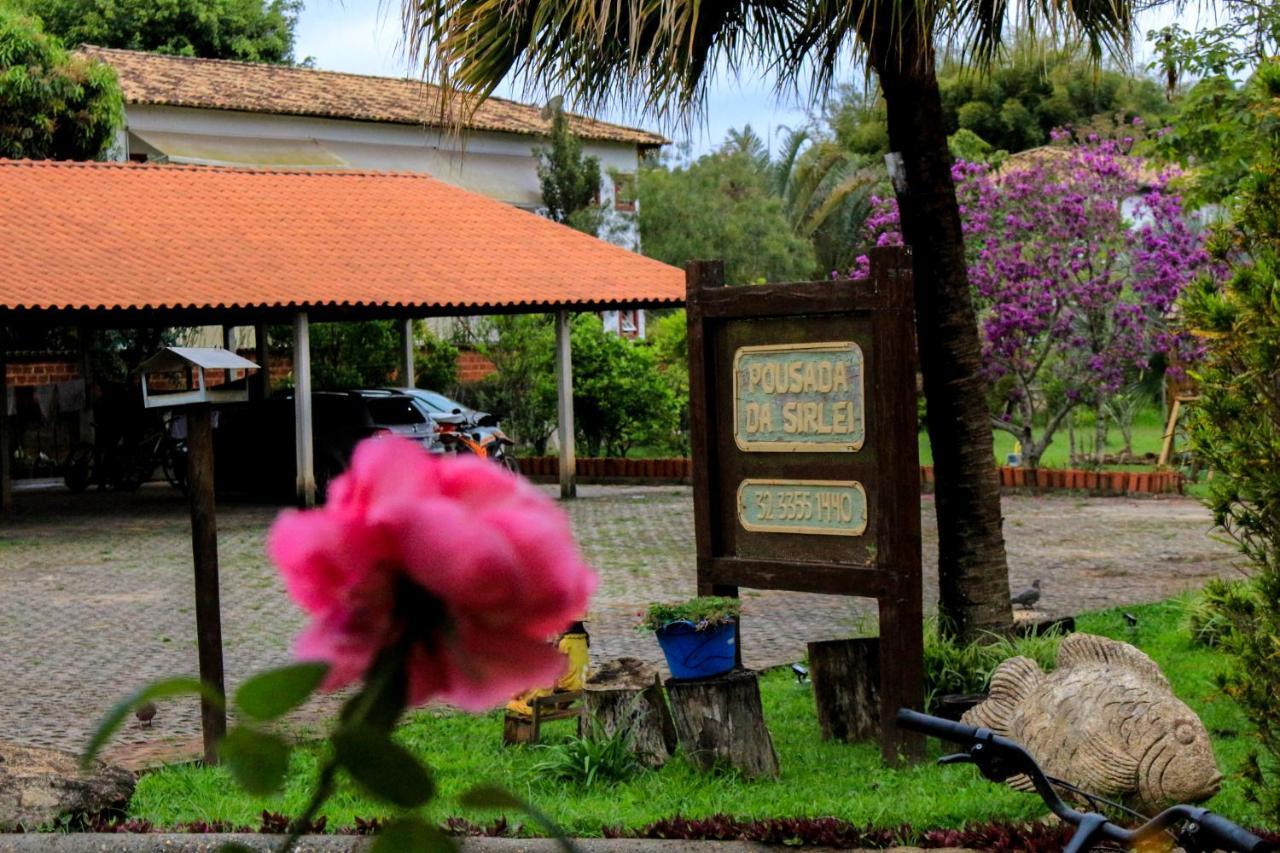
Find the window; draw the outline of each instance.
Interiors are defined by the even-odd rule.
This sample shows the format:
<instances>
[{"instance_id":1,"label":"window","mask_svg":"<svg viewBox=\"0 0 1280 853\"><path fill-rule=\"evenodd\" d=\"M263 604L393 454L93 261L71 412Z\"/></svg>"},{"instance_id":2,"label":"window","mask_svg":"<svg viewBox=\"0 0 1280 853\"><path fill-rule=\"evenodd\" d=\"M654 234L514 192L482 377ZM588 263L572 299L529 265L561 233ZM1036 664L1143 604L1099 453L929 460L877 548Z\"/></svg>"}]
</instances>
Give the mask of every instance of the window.
<instances>
[{"instance_id":1,"label":"window","mask_svg":"<svg viewBox=\"0 0 1280 853\"><path fill-rule=\"evenodd\" d=\"M636 176L632 174L614 174L614 210L621 212L636 212Z\"/></svg>"},{"instance_id":2,"label":"window","mask_svg":"<svg viewBox=\"0 0 1280 853\"><path fill-rule=\"evenodd\" d=\"M412 402L406 398L397 397L368 399L367 403L374 424L385 426L398 426L420 424L425 422L426 418Z\"/></svg>"}]
</instances>

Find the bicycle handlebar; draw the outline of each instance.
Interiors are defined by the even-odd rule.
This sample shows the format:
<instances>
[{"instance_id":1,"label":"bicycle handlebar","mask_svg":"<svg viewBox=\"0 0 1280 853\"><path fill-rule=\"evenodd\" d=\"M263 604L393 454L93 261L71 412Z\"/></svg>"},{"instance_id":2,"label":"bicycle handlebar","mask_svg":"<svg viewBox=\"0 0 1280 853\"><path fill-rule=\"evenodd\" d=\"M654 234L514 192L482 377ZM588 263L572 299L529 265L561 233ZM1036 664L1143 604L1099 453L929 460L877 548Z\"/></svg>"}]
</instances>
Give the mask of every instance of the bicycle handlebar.
<instances>
[{"instance_id":1,"label":"bicycle handlebar","mask_svg":"<svg viewBox=\"0 0 1280 853\"><path fill-rule=\"evenodd\" d=\"M1207 831L1209 835L1223 846L1248 853L1262 853L1272 849L1271 845L1262 839L1221 816L1206 809L1202 809L1200 814L1192 818L1200 829Z\"/></svg>"},{"instance_id":2,"label":"bicycle handlebar","mask_svg":"<svg viewBox=\"0 0 1280 853\"><path fill-rule=\"evenodd\" d=\"M1026 774L1045 803L1057 816L1080 828L1068 850L1088 850L1094 840L1107 839L1129 845L1148 838L1175 824L1187 822L1191 824L1183 833L1205 849L1222 849L1244 853L1263 853L1273 850L1272 845L1221 816L1202 808L1179 804L1161 812L1136 829L1127 830L1096 814L1078 812L1063 801L1033 757L1019 744L989 730L900 708L896 717L899 727L963 745L968 749L968 755L959 757L977 764L984 776L997 782L1021 773Z\"/></svg>"}]
</instances>

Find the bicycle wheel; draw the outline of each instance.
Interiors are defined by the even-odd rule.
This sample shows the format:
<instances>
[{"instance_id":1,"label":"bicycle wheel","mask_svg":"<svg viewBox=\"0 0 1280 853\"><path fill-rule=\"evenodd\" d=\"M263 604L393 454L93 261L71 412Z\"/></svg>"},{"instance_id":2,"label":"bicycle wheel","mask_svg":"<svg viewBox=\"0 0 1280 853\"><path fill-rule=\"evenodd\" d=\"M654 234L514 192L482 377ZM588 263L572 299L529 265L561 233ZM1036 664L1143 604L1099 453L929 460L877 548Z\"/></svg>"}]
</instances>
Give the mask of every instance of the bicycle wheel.
<instances>
[{"instance_id":1,"label":"bicycle wheel","mask_svg":"<svg viewBox=\"0 0 1280 853\"><path fill-rule=\"evenodd\" d=\"M154 472L156 466L155 461L151 456L141 449L121 451L112 485L118 491L130 492L135 491L145 482L149 481Z\"/></svg>"},{"instance_id":2,"label":"bicycle wheel","mask_svg":"<svg viewBox=\"0 0 1280 853\"><path fill-rule=\"evenodd\" d=\"M76 494L84 492L92 480L94 465L94 447L85 441L74 446L63 463L62 468L64 483L71 492Z\"/></svg>"},{"instance_id":3,"label":"bicycle wheel","mask_svg":"<svg viewBox=\"0 0 1280 853\"><path fill-rule=\"evenodd\" d=\"M187 458L185 444L177 441L173 441L166 444L161 454L163 475L169 484L185 492L187 483Z\"/></svg>"}]
</instances>

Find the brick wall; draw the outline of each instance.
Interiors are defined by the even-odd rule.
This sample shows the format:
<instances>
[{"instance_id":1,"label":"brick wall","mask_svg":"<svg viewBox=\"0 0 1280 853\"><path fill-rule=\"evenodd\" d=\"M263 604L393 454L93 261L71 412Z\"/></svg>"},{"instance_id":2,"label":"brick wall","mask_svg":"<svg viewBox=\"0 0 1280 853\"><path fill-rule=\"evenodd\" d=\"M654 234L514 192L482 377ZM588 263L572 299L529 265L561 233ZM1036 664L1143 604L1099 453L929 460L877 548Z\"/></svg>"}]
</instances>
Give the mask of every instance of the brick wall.
<instances>
[{"instance_id":1,"label":"brick wall","mask_svg":"<svg viewBox=\"0 0 1280 853\"><path fill-rule=\"evenodd\" d=\"M6 378L9 387L31 387L72 380L80 377L79 363L73 360L42 360L38 361L8 363L6 367Z\"/></svg>"},{"instance_id":2,"label":"brick wall","mask_svg":"<svg viewBox=\"0 0 1280 853\"><path fill-rule=\"evenodd\" d=\"M496 372L496 367L493 362L479 352L472 350L460 350L458 357L458 373L459 381L463 383L469 383L482 380Z\"/></svg>"}]
</instances>

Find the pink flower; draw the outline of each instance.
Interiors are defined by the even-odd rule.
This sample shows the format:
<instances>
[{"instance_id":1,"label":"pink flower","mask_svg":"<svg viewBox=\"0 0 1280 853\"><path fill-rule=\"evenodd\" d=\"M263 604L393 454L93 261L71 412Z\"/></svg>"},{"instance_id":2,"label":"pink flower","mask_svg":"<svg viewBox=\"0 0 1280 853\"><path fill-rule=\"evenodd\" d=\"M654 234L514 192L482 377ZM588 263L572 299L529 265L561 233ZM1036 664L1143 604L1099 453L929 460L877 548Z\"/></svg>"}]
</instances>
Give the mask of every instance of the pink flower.
<instances>
[{"instance_id":1,"label":"pink flower","mask_svg":"<svg viewBox=\"0 0 1280 853\"><path fill-rule=\"evenodd\" d=\"M408 666L410 705L438 699L469 710L485 710L526 689L555 683L566 660L548 640L583 616L597 580L577 549L566 515L549 498L526 481L478 457L438 457L399 437L366 440L357 447L349 470L331 483L328 502L320 509L282 512L270 532L267 549L295 600L313 619L296 641L298 658L328 662L331 668L324 687L333 690L363 678L380 651L406 639L412 644Z\"/></svg>"}]
</instances>

